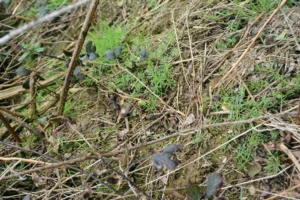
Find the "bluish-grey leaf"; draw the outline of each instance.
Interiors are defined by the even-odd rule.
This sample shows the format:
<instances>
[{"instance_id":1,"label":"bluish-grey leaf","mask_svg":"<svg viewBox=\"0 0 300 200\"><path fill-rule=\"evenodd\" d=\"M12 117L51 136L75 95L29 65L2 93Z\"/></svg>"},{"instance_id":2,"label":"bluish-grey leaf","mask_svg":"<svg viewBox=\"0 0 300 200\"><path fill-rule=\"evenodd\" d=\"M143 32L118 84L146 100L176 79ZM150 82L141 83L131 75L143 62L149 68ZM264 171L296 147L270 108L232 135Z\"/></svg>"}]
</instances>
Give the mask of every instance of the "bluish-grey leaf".
<instances>
[{"instance_id":1,"label":"bluish-grey leaf","mask_svg":"<svg viewBox=\"0 0 300 200\"><path fill-rule=\"evenodd\" d=\"M115 59L115 53L111 50L109 50L105 52L106 58L109 60L111 60Z\"/></svg>"},{"instance_id":2,"label":"bluish-grey leaf","mask_svg":"<svg viewBox=\"0 0 300 200\"><path fill-rule=\"evenodd\" d=\"M115 53L114 51L116 57L120 56L122 51L122 47L121 46L117 46L115 49Z\"/></svg>"},{"instance_id":3,"label":"bluish-grey leaf","mask_svg":"<svg viewBox=\"0 0 300 200\"><path fill-rule=\"evenodd\" d=\"M74 73L77 77L78 72L79 74L80 72L80 66L77 66L76 68L75 66Z\"/></svg>"},{"instance_id":4,"label":"bluish-grey leaf","mask_svg":"<svg viewBox=\"0 0 300 200\"><path fill-rule=\"evenodd\" d=\"M140 52L140 61L142 61L148 58L149 57L149 53L146 49L142 49Z\"/></svg>"},{"instance_id":5,"label":"bluish-grey leaf","mask_svg":"<svg viewBox=\"0 0 300 200\"><path fill-rule=\"evenodd\" d=\"M19 67L16 71L17 74L21 76L25 76L30 74L32 71L28 69L21 67Z\"/></svg>"},{"instance_id":6,"label":"bluish-grey leaf","mask_svg":"<svg viewBox=\"0 0 300 200\"><path fill-rule=\"evenodd\" d=\"M154 167L158 170L162 169L164 167L162 166L166 166L169 170L174 170L178 164L178 162L175 155L175 151L178 149L178 145L174 144L172 144L163 149L162 152L154 154L151 159L152 162Z\"/></svg>"},{"instance_id":7,"label":"bluish-grey leaf","mask_svg":"<svg viewBox=\"0 0 300 200\"><path fill-rule=\"evenodd\" d=\"M205 192L205 194L208 198L209 197L216 195L220 190L223 184L223 179L222 174L218 173L212 173L214 174L210 174L207 178L207 188Z\"/></svg>"},{"instance_id":8,"label":"bluish-grey leaf","mask_svg":"<svg viewBox=\"0 0 300 200\"><path fill-rule=\"evenodd\" d=\"M201 200L203 196L200 191L200 187L198 185L189 183L187 187L187 193L189 200Z\"/></svg>"},{"instance_id":9,"label":"bluish-grey leaf","mask_svg":"<svg viewBox=\"0 0 300 200\"><path fill-rule=\"evenodd\" d=\"M88 59L88 54L81 54L79 57L79 59L83 61L87 59Z\"/></svg>"},{"instance_id":10,"label":"bluish-grey leaf","mask_svg":"<svg viewBox=\"0 0 300 200\"><path fill-rule=\"evenodd\" d=\"M71 83L77 83L78 81L77 77L74 75L71 77Z\"/></svg>"},{"instance_id":11,"label":"bluish-grey leaf","mask_svg":"<svg viewBox=\"0 0 300 200\"><path fill-rule=\"evenodd\" d=\"M77 79L80 81L85 79L85 75L80 72L77 74Z\"/></svg>"},{"instance_id":12,"label":"bluish-grey leaf","mask_svg":"<svg viewBox=\"0 0 300 200\"><path fill-rule=\"evenodd\" d=\"M177 160L171 160L172 154L168 153L156 153L151 159L152 162L154 167L158 170L161 170L165 165L168 169L173 170L174 170L178 164Z\"/></svg>"},{"instance_id":13,"label":"bluish-grey leaf","mask_svg":"<svg viewBox=\"0 0 300 200\"><path fill-rule=\"evenodd\" d=\"M88 53L92 52L92 48L93 44L92 41L88 41L86 45L86 52Z\"/></svg>"},{"instance_id":14,"label":"bluish-grey leaf","mask_svg":"<svg viewBox=\"0 0 300 200\"><path fill-rule=\"evenodd\" d=\"M168 146L163 149L162 152L166 153L170 153L173 154L179 149L179 145L177 144L172 144Z\"/></svg>"},{"instance_id":15,"label":"bluish-grey leaf","mask_svg":"<svg viewBox=\"0 0 300 200\"><path fill-rule=\"evenodd\" d=\"M100 56L96 53L94 52L92 52L88 54L89 60L91 61L96 59Z\"/></svg>"},{"instance_id":16,"label":"bluish-grey leaf","mask_svg":"<svg viewBox=\"0 0 300 200\"><path fill-rule=\"evenodd\" d=\"M30 200L31 198L30 199L30 194L28 194L21 200Z\"/></svg>"}]
</instances>

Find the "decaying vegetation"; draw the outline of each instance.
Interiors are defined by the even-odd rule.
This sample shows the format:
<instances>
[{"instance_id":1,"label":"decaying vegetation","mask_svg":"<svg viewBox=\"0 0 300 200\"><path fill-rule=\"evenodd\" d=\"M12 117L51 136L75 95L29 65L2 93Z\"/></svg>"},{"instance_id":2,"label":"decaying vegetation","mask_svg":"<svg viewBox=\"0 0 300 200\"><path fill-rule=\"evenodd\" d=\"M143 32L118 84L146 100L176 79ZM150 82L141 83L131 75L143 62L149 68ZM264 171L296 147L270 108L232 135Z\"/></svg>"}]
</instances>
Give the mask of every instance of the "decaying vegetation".
<instances>
[{"instance_id":1,"label":"decaying vegetation","mask_svg":"<svg viewBox=\"0 0 300 200\"><path fill-rule=\"evenodd\" d=\"M0 191L1 199L233 199L300 199L300 173L300 71L300 9L298 1L284 0L215 1L211 0L178 1L160 0L131 1L127 0L111 1L88 0L78 1L65 0L31 1L5 1L0 1Z\"/></svg>"}]
</instances>

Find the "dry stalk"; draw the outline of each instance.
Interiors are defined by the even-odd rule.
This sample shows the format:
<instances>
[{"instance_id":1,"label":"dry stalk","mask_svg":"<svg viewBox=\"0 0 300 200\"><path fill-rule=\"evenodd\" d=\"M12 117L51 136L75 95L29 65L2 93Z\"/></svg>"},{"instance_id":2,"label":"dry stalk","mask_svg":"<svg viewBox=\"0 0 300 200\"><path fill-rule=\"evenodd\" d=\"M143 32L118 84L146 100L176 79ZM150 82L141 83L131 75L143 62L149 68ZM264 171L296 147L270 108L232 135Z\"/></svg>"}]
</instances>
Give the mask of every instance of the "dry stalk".
<instances>
[{"instance_id":1,"label":"dry stalk","mask_svg":"<svg viewBox=\"0 0 300 200\"><path fill-rule=\"evenodd\" d=\"M72 56L68 69L67 75L66 75L64 83L60 97L60 99L57 110L57 115L62 115L63 113L65 103L67 99L70 83L73 72L76 66L77 60L84 42L90 26L90 23L96 11L96 9L99 3L99 0L93 0L90 6L89 11L84 22L82 29L80 33L79 38Z\"/></svg>"},{"instance_id":2,"label":"dry stalk","mask_svg":"<svg viewBox=\"0 0 300 200\"><path fill-rule=\"evenodd\" d=\"M15 161L25 162L33 164L46 165L51 165L54 163L51 163L40 161L35 160L31 159L27 159L16 157L0 157L0 160L4 162Z\"/></svg>"}]
</instances>

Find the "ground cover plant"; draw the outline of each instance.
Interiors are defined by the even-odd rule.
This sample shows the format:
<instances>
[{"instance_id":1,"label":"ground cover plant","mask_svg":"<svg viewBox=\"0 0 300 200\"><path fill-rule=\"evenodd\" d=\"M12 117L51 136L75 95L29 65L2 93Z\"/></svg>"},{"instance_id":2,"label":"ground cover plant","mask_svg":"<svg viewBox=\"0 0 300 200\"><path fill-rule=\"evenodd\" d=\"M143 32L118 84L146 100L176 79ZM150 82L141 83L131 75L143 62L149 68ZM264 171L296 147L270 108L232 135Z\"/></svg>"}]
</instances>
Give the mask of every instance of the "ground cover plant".
<instances>
[{"instance_id":1,"label":"ground cover plant","mask_svg":"<svg viewBox=\"0 0 300 200\"><path fill-rule=\"evenodd\" d=\"M202 0L184 1L152 0L132 2L128 1L100 1L96 0L66 1L50 0L46 1L0 1L0 186L0 199L213 199L299 199L299 171L300 111L299 107L300 77L299 71L300 59L300 29L299 2L291 0L207 1ZM31 27L32 22L40 22Z\"/></svg>"}]
</instances>

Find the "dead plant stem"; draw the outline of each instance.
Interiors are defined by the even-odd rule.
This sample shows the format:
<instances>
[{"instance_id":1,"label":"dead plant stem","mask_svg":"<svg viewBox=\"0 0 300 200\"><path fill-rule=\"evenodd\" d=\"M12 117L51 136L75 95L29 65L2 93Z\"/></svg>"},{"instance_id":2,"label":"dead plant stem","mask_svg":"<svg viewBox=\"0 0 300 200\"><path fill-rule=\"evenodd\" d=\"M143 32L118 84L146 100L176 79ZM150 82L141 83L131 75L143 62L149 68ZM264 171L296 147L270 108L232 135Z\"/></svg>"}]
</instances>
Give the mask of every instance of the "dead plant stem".
<instances>
[{"instance_id":1,"label":"dead plant stem","mask_svg":"<svg viewBox=\"0 0 300 200\"><path fill-rule=\"evenodd\" d=\"M69 89L72 75L74 70L76 66L77 60L84 42L90 26L90 23L96 11L96 9L99 3L99 0L93 0L90 6L89 11L86 17L80 33L79 38L72 56L70 63L68 67L68 71L66 76L60 97L60 99L57 110L57 115L62 115L63 113L65 103L67 99Z\"/></svg>"}]
</instances>

